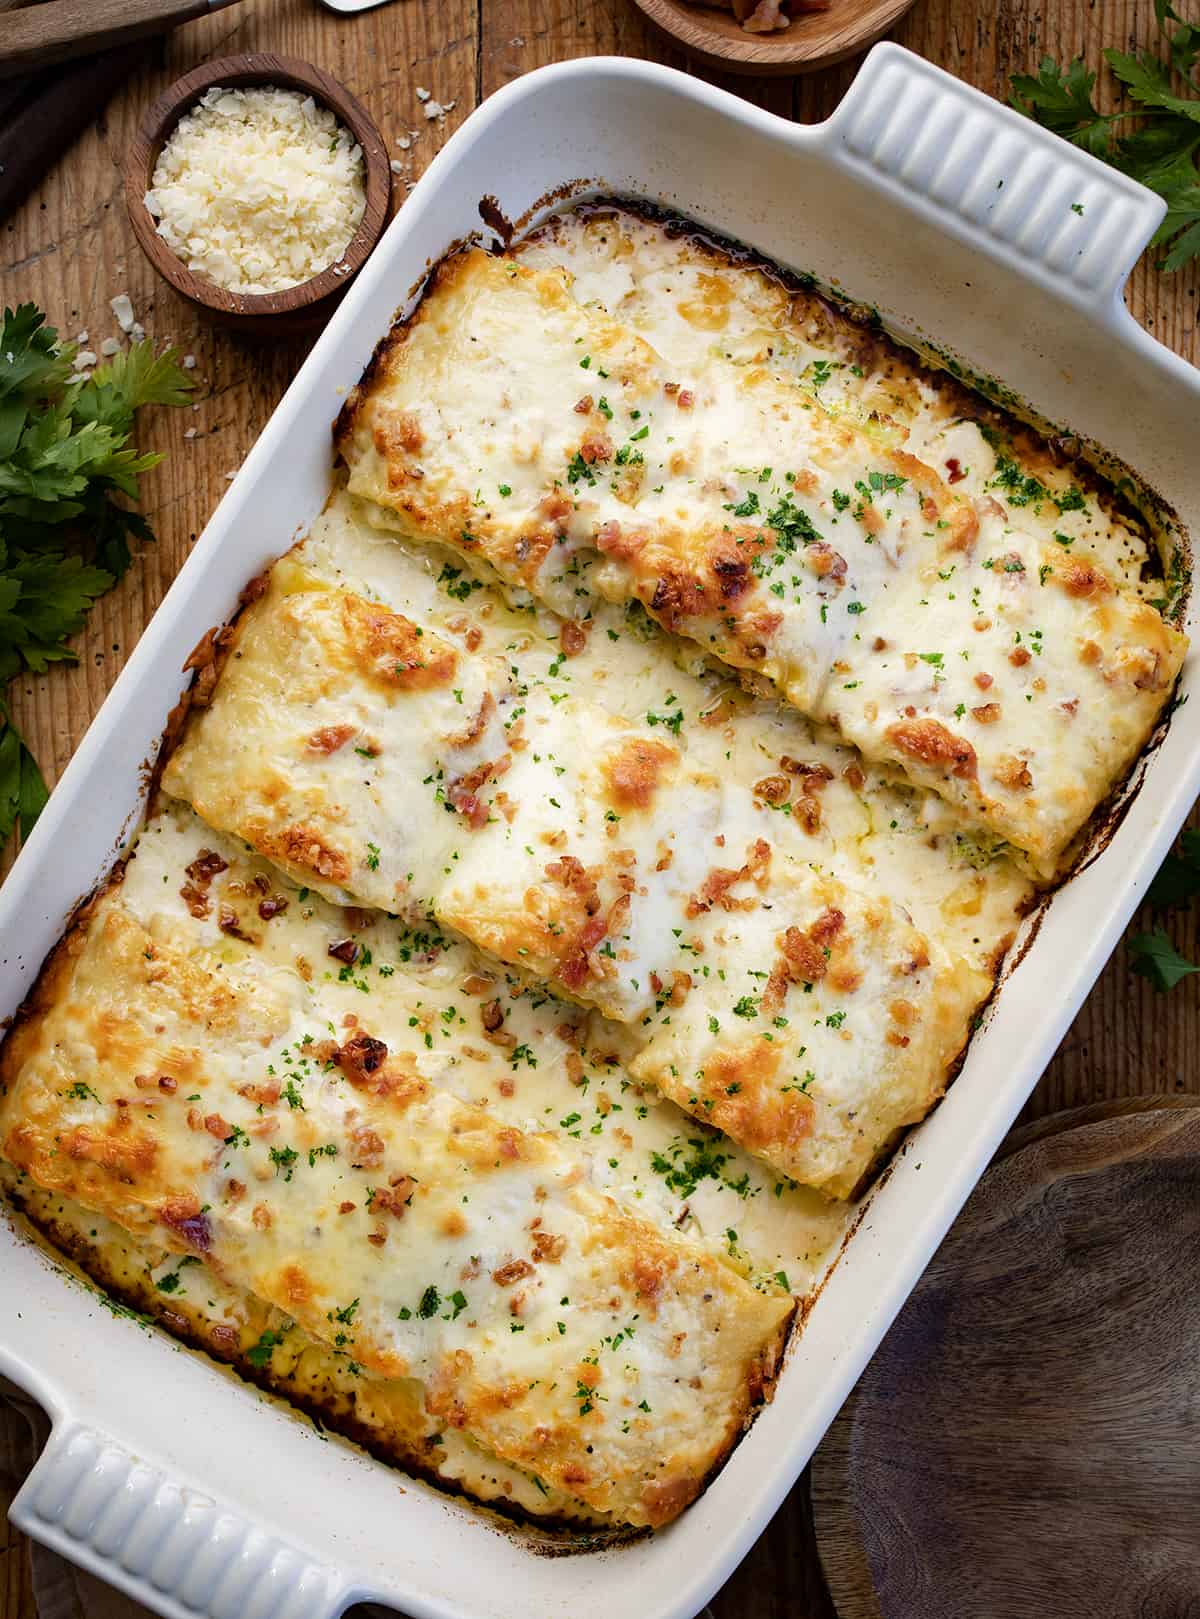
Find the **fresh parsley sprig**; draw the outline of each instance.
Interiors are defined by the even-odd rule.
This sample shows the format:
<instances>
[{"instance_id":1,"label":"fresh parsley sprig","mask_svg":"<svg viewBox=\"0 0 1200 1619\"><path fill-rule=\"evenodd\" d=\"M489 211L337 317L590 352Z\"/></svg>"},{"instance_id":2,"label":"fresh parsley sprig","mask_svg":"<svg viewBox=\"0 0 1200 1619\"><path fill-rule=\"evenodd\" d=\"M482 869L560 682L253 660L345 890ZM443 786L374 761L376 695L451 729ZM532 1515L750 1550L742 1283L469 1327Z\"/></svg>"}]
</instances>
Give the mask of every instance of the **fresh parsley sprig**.
<instances>
[{"instance_id":1,"label":"fresh parsley sprig","mask_svg":"<svg viewBox=\"0 0 1200 1619\"><path fill-rule=\"evenodd\" d=\"M1103 55L1133 105L1102 115L1092 99L1097 76L1077 57L1063 69L1050 57L1043 58L1036 76L1016 75L1010 79L1010 104L1042 125L1124 172L1164 198L1169 210L1153 241L1168 248L1158 267L1173 272L1200 256L1200 169L1196 166L1200 144L1200 25L1186 22L1167 0L1155 0L1155 16L1167 50L1166 60L1148 50L1131 55L1109 48ZM1138 125L1124 133L1132 119Z\"/></svg>"},{"instance_id":2,"label":"fresh parsley sprig","mask_svg":"<svg viewBox=\"0 0 1200 1619\"><path fill-rule=\"evenodd\" d=\"M1147 892L1147 903L1156 910L1169 910L1187 905L1200 891L1200 830L1187 830L1182 834L1178 853L1168 854ZM1155 927L1152 931L1132 936L1127 943L1133 971L1146 979L1160 992L1168 991L1185 978L1200 971L1200 967L1179 953L1162 927Z\"/></svg>"},{"instance_id":3,"label":"fresh parsley sprig","mask_svg":"<svg viewBox=\"0 0 1200 1619\"><path fill-rule=\"evenodd\" d=\"M162 458L128 448L136 411L145 404L184 404L192 386L173 349L156 356L149 341L136 343L85 378L74 372L75 344L63 343L35 305L5 309L0 334L0 687L24 670L42 674L54 663L76 659L68 640L81 629L92 604L129 568L131 541L150 542L154 537L144 518L115 497L137 500L140 477ZM0 699L0 845L19 821L26 836L47 799L41 771Z\"/></svg>"}]
</instances>

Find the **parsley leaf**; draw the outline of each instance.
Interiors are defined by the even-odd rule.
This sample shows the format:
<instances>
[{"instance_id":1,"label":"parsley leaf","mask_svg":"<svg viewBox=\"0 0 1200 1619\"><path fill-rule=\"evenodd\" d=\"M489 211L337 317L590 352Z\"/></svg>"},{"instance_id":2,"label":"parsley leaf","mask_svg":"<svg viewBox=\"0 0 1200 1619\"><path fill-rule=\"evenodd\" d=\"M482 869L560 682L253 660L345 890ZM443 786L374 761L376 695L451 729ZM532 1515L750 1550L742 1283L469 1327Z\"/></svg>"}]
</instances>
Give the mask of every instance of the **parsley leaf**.
<instances>
[{"instance_id":1,"label":"parsley leaf","mask_svg":"<svg viewBox=\"0 0 1200 1619\"><path fill-rule=\"evenodd\" d=\"M127 448L136 412L143 404L184 404L193 385L170 349L156 356L149 341L136 344L84 378L74 372L75 344L59 344L58 334L33 303L5 310L0 327L0 684L24 670L42 674L55 662L76 660L68 640L80 630L93 603L125 572L131 560L130 541L149 542L154 536L142 516L120 502L138 498L140 477L162 458ZM19 820L26 836L46 800L46 789L35 761L0 702L0 844Z\"/></svg>"},{"instance_id":2,"label":"parsley leaf","mask_svg":"<svg viewBox=\"0 0 1200 1619\"><path fill-rule=\"evenodd\" d=\"M1168 0L1155 0L1156 20L1168 53L1166 61L1147 49L1133 54L1106 49L1105 60L1133 104L1103 116L1092 100L1096 77L1078 57L1062 69L1049 57L1043 59L1036 77L1017 75L1010 80L1010 103L1035 121L1105 161L1160 195L1168 205L1167 213L1152 242L1168 249L1157 268L1173 273L1200 256L1200 169L1196 168L1200 144L1200 86L1191 75L1200 57L1200 25L1184 22ZM1119 134L1116 126L1133 117L1144 120L1132 133Z\"/></svg>"},{"instance_id":3,"label":"parsley leaf","mask_svg":"<svg viewBox=\"0 0 1200 1619\"><path fill-rule=\"evenodd\" d=\"M1156 909L1172 909L1183 905L1200 893L1200 830L1187 830L1182 835L1179 854L1167 854L1146 895L1147 902Z\"/></svg>"},{"instance_id":4,"label":"parsley leaf","mask_svg":"<svg viewBox=\"0 0 1200 1619\"><path fill-rule=\"evenodd\" d=\"M1129 954L1134 958L1131 964L1133 972L1145 977L1161 994L1175 987L1184 977L1200 972L1200 966L1192 963L1178 953L1163 929L1157 928L1150 933L1137 935L1128 941Z\"/></svg>"}]
</instances>

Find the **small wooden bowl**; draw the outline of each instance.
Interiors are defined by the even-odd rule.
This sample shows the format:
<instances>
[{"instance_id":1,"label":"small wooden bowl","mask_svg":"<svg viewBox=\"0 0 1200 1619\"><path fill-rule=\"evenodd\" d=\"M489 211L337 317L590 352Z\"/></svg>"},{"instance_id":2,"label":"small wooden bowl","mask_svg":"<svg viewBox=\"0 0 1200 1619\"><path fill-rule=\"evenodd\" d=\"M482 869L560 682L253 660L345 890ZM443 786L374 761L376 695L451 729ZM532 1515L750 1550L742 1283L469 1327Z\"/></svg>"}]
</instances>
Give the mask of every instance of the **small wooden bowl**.
<instances>
[{"instance_id":1,"label":"small wooden bowl","mask_svg":"<svg viewBox=\"0 0 1200 1619\"><path fill-rule=\"evenodd\" d=\"M709 67L729 72L767 76L783 76L810 72L840 62L873 43L912 6L915 0L833 0L828 11L796 14L786 30L769 34L748 33L730 12L679 0L634 0L639 8L657 29L678 45L689 57Z\"/></svg>"},{"instance_id":2,"label":"small wooden bowl","mask_svg":"<svg viewBox=\"0 0 1200 1619\"><path fill-rule=\"evenodd\" d=\"M216 322L251 335L276 336L304 330L326 319L374 248L388 220L392 185L390 161L380 133L362 104L331 76L304 61L268 53L243 53L208 62L181 77L149 108L130 148L125 165L126 206L135 235L151 264L179 295L208 313ZM366 197L363 218L341 258L313 278L278 292L251 295L232 292L192 273L159 234L144 201L162 147L180 119L214 86L240 87L274 85L301 91L328 107L353 136L363 153Z\"/></svg>"}]
</instances>

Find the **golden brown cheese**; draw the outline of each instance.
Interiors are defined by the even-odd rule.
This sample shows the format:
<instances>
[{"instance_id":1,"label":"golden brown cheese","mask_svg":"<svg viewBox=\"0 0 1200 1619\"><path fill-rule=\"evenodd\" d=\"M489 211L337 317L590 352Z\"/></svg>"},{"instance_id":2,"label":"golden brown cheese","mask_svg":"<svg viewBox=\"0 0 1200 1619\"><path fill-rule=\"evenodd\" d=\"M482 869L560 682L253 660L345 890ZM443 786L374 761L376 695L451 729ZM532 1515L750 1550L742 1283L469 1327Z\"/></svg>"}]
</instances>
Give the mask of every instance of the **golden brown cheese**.
<instances>
[{"instance_id":1,"label":"golden brown cheese","mask_svg":"<svg viewBox=\"0 0 1200 1619\"><path fill-rule=\"evenodd\" d=\"M446 262L412 321L395 331L341 417L338 440L354 492L377 505L380 523L459 549L568 615L578 610L579 591L641 602L667 628L776 683L794 705L836 726L868 755L943 794L974 821L1026 850L1044 876L1144 743L1170 693L1187 640L1095 565L1106 607L1070 586L1069 539L1057 557L1015 526L995 499L963 500L928 465L829 414L806 392L759 369L712 360L680 373L630 330L572 300L561 277L476 252ZM1016 699L980 721L958 688L1033 639L1038 667L1016 681ZM1097 629L1103 659L1087 661ZM1079 493L1061 493L1064 511Z\"/></svg>"},{"instance_id":2,"label":"golden brown cheese","mask_svg":"<svg viewBox=\"0 0 1200 1619\"><path fill-rule=\"evenodd\" d=\"M584 1165L548 1137L525 1134L427 1084L409 1056L356 1024L333 1039L299 973L262 967L235 974L160 944L124 909L114 888L67 938L42 980L34 1010L7 1039L1 1057L0 1142L5 1156L38 1183L208 1266L279 1310L367 1375L421 1381L427 1412L509 1462L621 1522L658 1525L682 1510L735 1439L772 1376L792 1301L755 1290L736 1271L676 1234L662 1234L590 1186Z\"/></svg>"},{"instance_id":3,"label":"golden brown cheese","mask_svg":"<svg viewBox=\"0 0 1200 1619\"><path fill-rule=\"evenodd\" d=\"M343 591L289 593L274 579L262 601L242 620L237 648L205 709L168 767L165 786L190 797L198 812L275 860L279 836L263 825L264 802L288 828L302 822L317 845L342 849L347 873L331 896L386 908L405 893L479 947L522 973L633 1027L638 1044L651 1043L634 1068L669 1097L793 1179L846 1196L901 1124L918 1119L941 1090L989 979L930 943L882 896L870 902L843 883L830 885L778 842L772 819L778 794L763 781L750 792L687 765L681 746L639 732L578 699L529 691L508 719L497 706L493 751L505 746L501 767L473 784L471 815L445 815L460 780L446 750L445 717L393 705L375 716L376 698L346 635L365 605ZM813 1027L790 1028L781 1003L745 1080L707 1083L698 1063L676 1051L686 1029L719 1024L734 1003L758 1006L785 933L804 927L826 907L825 892L836 891L841 913L860 918L858 982L831 977L805 1005L824 1008ZM341 747L315 753L294 741L338 712L379 739L371 776ZM889 997L899 957L911 964L904 989L914 1028L891 1039ZM842 995L854 992L854 1035L840 1030ZM455 679L471 680L474 655L462 652ZM741 1012L731 1029L755 1035ZM439 638L425 626L420 644L434 646ZM304 670L291 673L297 646ZM780 776L785 799L793 778Z\"/></svg>"}]
</instances>

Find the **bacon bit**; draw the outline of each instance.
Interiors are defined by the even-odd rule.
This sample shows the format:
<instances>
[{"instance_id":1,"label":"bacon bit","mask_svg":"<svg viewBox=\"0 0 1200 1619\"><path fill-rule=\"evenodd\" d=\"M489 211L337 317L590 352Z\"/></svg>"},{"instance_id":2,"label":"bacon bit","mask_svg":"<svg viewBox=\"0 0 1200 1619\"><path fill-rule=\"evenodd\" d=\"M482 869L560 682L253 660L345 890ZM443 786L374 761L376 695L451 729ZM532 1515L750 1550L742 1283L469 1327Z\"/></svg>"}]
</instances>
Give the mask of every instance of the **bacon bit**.
<instances>
[{"instance_id":1,"label":"bacon bit","mask_svg":"<svg viewBox=\"0 0 1200 1619\"><path fill-rule=\"evenodd\" d=\"M586 437L582 442L578 452L582 460L589 466L598 463L606 463L612 459L613 451L612 443L607 434L599 433Z\"/></svg>"},{"instance_id":2,"label":"bacon bit","mask_svg":"<svg viewBox=\"0 0 1200 1619\"><path fill-rule=\"evenodd\" d=\"M340 1203L338 1207L338 1214L343 1215L352 1212L356 1209L356 1205L353 1201L347 1200Z\"/></svg>"},{"instance_id":3,"label":"bacon bit","mask_svg":"<svg viewBox=\"0 0 1200 1619\"><path fill-rule=\"evenodd\" d=\"M446 793L446 800L466 821L472 830L479 831L486 825L489 817L488 805L471 789L465 785L466 777L458 782L451 784ZM489 775L492 767L486 766L486 770Z\"/></svg>"},{"instance_id":4,"label":"bacon bit","mask_svg":"<svg viewBox=\"0 0 1200 1619\"><path fill-rule=\"evenodd\" d=\"M975 707L970 710L973 718L981 724L989 724L997 722L1001 717L1001 705L994 701L989 703Z\"/></svg>"},{"instance_id":5,"label":"bacon bit","mask_svg":"<svg viewBox=\"0 0 1200 1619\"><path fill-rule=\"evenodd\" d=\"M205 1116L203 1121L205 1130L210 1134L223 1141L231 1133L229 1125L219 1113L212 1113Z\"/></svg>"},{"instance_id":6,"label":"bacon bit","mask_svg":"<svg viewBox=\"0 0 1200 1619\"><path fill-rule=\"evenodd\" d=\"M497 1088L500 1094L507 1098L511 1098L515 1093L515 1082L510 1076L506 1076L497 1081Z\"/></svg>"},{"instance_id":7,"label":"bacon bit","mask_svg":"<svg viewBox=\"0 0 1200 1619\"><path fill-rule=\"evenodd\" d=\"M394 1177L389 1187L375 1189L371 1201L372 1212L385 1211L398 1220L403 1218L416 1186L415 1180L406 1175Z\"/></svg>"},{"instance_id":8,"label":"bacon bit","mask_svg":"<svg viewBox=\"0 0 1200 1619\"><path fill-rule=\"evenodd\" d=\"M1065 700L1058 705L1059 709L1068 717L1073 718L1078 709L1079 703L1078 697L1073 699Z\"/></svg>"},{"instance_id":9,"label":"bacon bit","mask_svg":"<svg viewBox=\"0 0 1200 1619\"><path fill-rule=\"evenodd\" d=\"M880 636L876 636L872 643L872 650L876 652L880 652L887 650L888 644L886 640Z\"/></svg>"},{"instance_id":10,"label":"bacon bit","mask_svg":"<svg viewBox=\"0 0 1200 1619\"><path fill-rule=\"evenodd\" d=\"M357 961L359 953L359 946L352 938L346 938L329 945L326 952L332 958L337 959L348 965L352 965Z\"/></svg>"},{"instance_id":11,"label":"bacon bit","mask_svg":"<svg viewBox=\"0 0 1200 1619\"><path fill-rule=\"evenodd\" d=\"M246 933L242 927L240 917L234 908L224 903L219 906L218 919L218 925L221 931L229 935L249 944L255 944L259 942L256 936Z\"/></svg>"},{"instance_id":12,"label":"bacon bit","mask_svg":"<svg viewBox=\"0 0 1200 1619\"><path fill-rule=\"evenodd\" d=\"M194 859L185 869L187 875L194 881L202 886L207 887L215 876L227 870L229 865L220 855L206 848L202 848Z\"/></svg>"},{"instance_id":13,"label":"bacon bit","mask_svg":"<svg viewBox=\"0 0 1200 1619\"><path fill-rule=\"evenodd\" d=\"M818 487L818 480L816 474L810 469L805 468L792 474L790 480L793 489L808 494L815 493Z\"/></svg>"},{"instance_id":14,"label":"bacon bit","mask_svg":"<svg viewBox=\"0 0 1200 1619\"><path fill-rule=\"evenodd\" d=\"M504 1019L503 1009L497 997L483 1004L481 1008L481 1023L486 1033L494 1033L502 1027Z\"/></svg>"},{"instance_id":15,"label":"bacon bit","mask_svg":"<svg viewBox=\"0 0 1200 1619\"><path fill-rule=\"evenodd\" d=\"M238 1094L256 1103L270 1105L278 1102L281 1092L281 1085L278 1079L271 1079L261 1082L252 1082L238 1087Z\"/></svg>"},{"instance_id":16,"label":"bacon bit","mask_svg":"<svg viewBox=\"0 0 1200 1619\"><path fill-rule=\"evenodd\" d=\"M252 1224L258 1229L263 1230L269 1229L273 1223L273 1216L269 1207L262 1202L254 1206L251 1215Z\"/></svg>"},{"instance_id":17,"label":"bacon bit","mask_svg":"<svg viewBox=\"0 0 1200 1619\"><path fill-rule=\"evenodd\" d=\"M258 906L258 913L261 919L267 921L287 910L289 902L286 897L277 894L268 898L261 900Z\"/></svg>"},{"instance_id":18,"label":"bacon bit","mask_svg":"<svg viewBox=\"0 0 1200 1619\"><path fill-rule=\"evenodd\" d=\"M320 755L330 755L344 746L357 732L357 727L347 724L323 727L311 733L307 740L306 747L309 752Z\"/></svg>"},{"instance_id":19,"label":"bacon bit","mask_svg":"<svg viewBox=\"0 0 1200 1619\"><path fill-rule=\"evenodd\" d=\"M938 721L929 718L892 724L884 734L900 751L924 764L943 767L958 779L974 779L977 775L977 759L974 749L966 740L955 735Z\"/></svg>"},{"instance_id":20,"label":"bacon bit","mask_svg":"<svg viewBox=\"0 0 1200 1619\"><path fill-rule=\"evenodd\" d=\"M556 1236L540 1230L533 1234L532 1244L535 1260L539 1262L557 1263L566 1251L567 1239L562 1236Z\"/></svg>"},{"instance_id":21,"label":"bacon bit","mask_svg":"<svg viewBox=\"0 0 1200 1619\"><path fill-rule=\"evenodd\" d=\"M753 784L753 793L756 799L773 806L777 806L787 801L791 791L791 784L786 775L778 774L766 776Z\"/></svg>"},{"instance_id":22,"label":"bacon bit","mask_svg":"<svg viewBox=\"0 0 1200 1619\"><path fill-rule=\"evenodd\" d=\"M566 657L575 657L582 653L588 644L588 626L575 619L568 619L563 624L560 631L560 647Z\"/></svg>"},{"instance_id":23,"label":"bacon bit","mask_svg":"<svg viewBox=\"0 0 1200 1619\"><path fill-rule=\"evenodd\" d=\"M582 1083L584 1075L584 1067L582 1059L577 1052L572 1051L567 1054L565 1061L565 1069L568 1080L573 1086L578 1086Z\"/></svg>"},{"instance_id":24,"label":"bacon bit","mask_svg":"<svg viewBox=\"0 0 1200 1619\"><path fill-rule=\"evenodd\" d=\"M1031 661L1031 654L1025 647L1015 647L1008 653L1008 661L1015 667L1022 667Z\"/></svg>"},{"instance_id":25,"label":"bacon bit","mask_svg":"<svg viewBox=\"0 0 1200 1619\"><path fill-rule=\"evenodd\" d=\"M633 1261L633 1279L638 1296L650 1300L656 1299L661 1292L665 1278L664 1266L642 1255L638 1255Z\"/></svg>"},{"instance_id":26,"label":"bacon bit","mask_svg":"<svg viewBox=\"0 0 1200 1619\"><path fill-rule=\"evenodd\" d=\"M373 1245L380 1248L386 1245L387 1237L385 1232L379 1229L375 1229L367 1234L367 1241Z\"/></svg>"},{"instance_id":27,"label":"bacon bit","mask_svg":"<svg viewBox=\"0 0 1200 1619\"><path fill-rule=\"evenodd\" d=\"M669 1004L673 1007L678 1007L683 1005L693 985L692 975L686 971L672 970L672 986Z\"/></svg>"},{"instance_id":28,"label":"bacon bit","mask_svg":"<svg viewBox=\"0 0 1200 1619\"><path fill-rule=\"evenodd\" d=\"M855 762L851 762L842 771L843 778L854 791L860 791L865 784L865 774L859 765Z\"/></svg>"},{"instance_id":29,"label":"bacon bit","mask_svg":"<svg viewBox=\"0 0 1200 1619\"><path fill-rule=\"evenodd\" d=\"M181 886L179 893L192 917L196 919L205 919L210 913L211 906L207 894L190 883L186 883Z\"/></svg>"},{"instance_id":30,"label":"bacon bit","mask_svg":"<svg viewBox=\"0 0 1200 1619\"><path fill-rule=\"evenodd\" d=\"M515 1259L505 1263L492 1272L492 1280L499 1286L506 1287L534 1273L534 1267L530 1262L524 1259Z\"/></svg>"},{"instance_id":31,"label":"bacon bit","mask_svg":"<svg viewBox=\"0 0 1200 1619\"><path fill-rule=\"evenodd\" d=\"M170 1095L175 1093L178 1088L178 1082L172 1076L163 1074L159 1076L157 1080L158 1089L164 1093Z\"/></svg>"},{"instance_id":32,"label":"bacon bit","mask_svg":"<svg viewBox=\"0 0 1200 1619\"><path fill-rule=\"evenodd\" d=\"M170 1199L159 1206L158 1218L191 1247L203 1253L208 1251L212 1244L212 1229L207 1214L201 1212L199 1200L193 1196L184 1196Z\"/></svg>"},{"instance_id":33,"label":"bacon bit","mask_svg":"<svg viewBox=\"0 0 1200 1619\"><path fill-rule=\"evenodd\" d=\"M727 912L752 910L758 902L752 898L741 900L731 898L728 891L742 881L754 881L760 888L763 884L770 859L770 845L760 838L748 851L747 863L740 868L715 868L705 879L698 893L690 897L685 914L690 919L709 912L715 904Z\"/></svg>"},{"instance_id":34,"label":"bacon bit","mask_svg":"<svg viewBox=\"0 0 1200 1619\"><path fill-rule=\"evenodd\" d=\"M663 384L664 392L669 396L677 395L680 389L680 383L672 381L668 381Z\"/></svg>"},{"instance_id":35,"label":"bacon bit","mask_svg":"<svg viewBox=\"0 0 1200 1619\"><path fill-rule=\"evenodd\" d=\"M793 926L788 928L779 943L789 980L796 983L814 983L825 977L829 966L829 952L833 941L846 923L844 913L831 907L825 910L806 931Z\"/></svg>"},{"instance_id":36,"label":"bacon bit","mask_svg":"<svg viewBox=\"0 0 1200 1619\"><path fill-rule=\"evenodd\" d=\"M592 411L594 402L591 394L586 394L577 401L574 407L574 412L578 414L585 415Z\"/></svg>"},{"instance_id":37,"label":"bacon bit","mask_svg":"<svg viewBox=\"0 0 1200 1619\"><path fill-rule=\"evenodd\" d=\"M994 682L992 674L981 672L974 676L974 683L980 691L985 691L991 688Z\"/></svg>"},{"instance_id":38,"label":"bacon bit","mask_svg":"<svg viewBox=\"0 0 1200 1619\"><path fill-rule=\"evenodd\" d=\"M350 1133L352 1168L371 1169L379 1167L384 1157L385 1145L381 1137L373 1130L363 1127L358 1127Z\"/></svg>"},{"instance_id":39,"label":"bacon bit","mask_svg":"<svg viewBox=\"0 0 1200 1619\"><path fill-rule=\"evenodd\" d=\"M964 479L966 475L957 457L949 457L944 463L948 470L949 475L947 480L949 484L954 484Z\"/></svg>"},{"instance_id":40,"label":"bacon bit","mask_svg":"<svg viewBox=\"0 0 1200 1619\"><path fill-rule=\"evenodd\" d=\"M831 578L840 586L846 576L847 564L844 558L831 547L823 542L810 545L805 554L805 559L810 570L820 578Z\"/></svg>"},{"instance_id":41,"label":"bacon bit","mask_svg":"<svg viewBox=\"0 0 1200 1619\"><path fill-rule=\"evenodd\" d=\"M357 1034L344 1045L336 1049L333 1059L352 1082L362 1084L381 1069L388 1057L388 1047L383 1041L366 1034Z\"/></svg>"},{"instance_id":42,"label":"bacon bit","mask_svg":"<svg viewBox=\"0 0 1200 1619\"><path fill-rule=\"evenodd\" d=\"M1096 665L1101 661L1102 653L1100 646L1093 641L1089 640L1080 647L1080 661L1086 665Z\"/></svg>"},{"instance_id":43,"label":"bacon bit","mask_svg":"<svg viewBox=\"0 0 1200 1619\"><path fill-rule=\"evenodd\" d=\"M684 409L689 409L693 407L694 403L694 395L692 391L687 389L680 389L677 394L676 399L677 408Z\"/></svg>"},{"instance_id":44,"label":"bacon bit","mask_svg":"<svg viewBox=\"0 0 1200 1619\"><path fill-rule=\"evenodd\" d=\"M994 778L1003 785L1015 791L1031 789L1033 785L1033 780L1026 760L1014 756L999 761L993 771Z\"/></svg>"}]
</instances>

